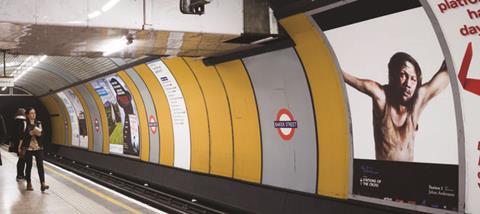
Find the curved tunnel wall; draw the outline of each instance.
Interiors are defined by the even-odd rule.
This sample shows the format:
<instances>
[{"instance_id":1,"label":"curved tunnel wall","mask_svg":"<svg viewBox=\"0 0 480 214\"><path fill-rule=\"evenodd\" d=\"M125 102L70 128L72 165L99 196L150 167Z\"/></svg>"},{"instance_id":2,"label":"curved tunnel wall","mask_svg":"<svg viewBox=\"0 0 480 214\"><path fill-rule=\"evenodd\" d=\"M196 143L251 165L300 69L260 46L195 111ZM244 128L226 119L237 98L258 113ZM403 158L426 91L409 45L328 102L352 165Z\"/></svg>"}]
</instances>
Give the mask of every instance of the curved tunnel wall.
<instances>
[{"instance_id":1,"label":"curved tunnel wall","mask_svg":"<svg viewBox=\"0 0 480 214\"><path fill-rule=\"evenodd\" d=\"M148 87L149 92L152 96L156 114L156 118L154 117L151 127L155 129L159 136L158 142L162 142L159 146L158 157L150 157L150 159L158 159L160 164L169 166L173 166L173 138L173 127L170 116L170 109L167 102L165 102L166 96L153 72L147 67L144 63L143 65L136 66L134 71L137 71L137 73L142 79ZM151 120L149 117L149 124ZM155 125L155 121L157 122Z\"/></svg>"},{"instance_id":2,"label":"curved tunnel wall","mask_svg":"<svg viewBox=\"0 0 480 214\"><path fill-rule=\"evenodd\" d=\"M92 126L88 124L93 124L92 120L91 119L91 115L90 110L89 110L84 98L82 97L76 88L71 88L71 90L72 94L70 95L74 100L78 106L78 109L76 109L77 116L79 121L80 121L79 125L81 130L82 130L82 133L80 133L82 137L81 143L85 143L86 140L86 147L90 152L93 148L93 141L94 136Z\"/></svg>"},{"instance_id":3,"label":"curved tunnel wall","mask_svg":"<svg viewBox=\"0 0 480 214\"><path fill-rule=\"evenodd\" d=\"M233 133L229 104L229 100L223 83L215 67L205 67L202 62L190 59L184 59L190 68L196 68L192 69L192 72L198 80L198 83L202 91L205 102L205 108L208 109L206 122L208 122L208 136L210 140L209 151L209 156L210 160L209 167L209 171L211 174L229 177L233 176Z\"/></svg>"},{"instance_id":4,"label":"curved tunnel wall","mask_svg":"<svg viewBox=\"0 0 480 214\"><path fill-rule=\"evenodd\" d=\"M318 157L319 146L317 136L325 138L324 133L317 133L316 122L321 115L314 113L314 102L319 102L311 96L310 90L323 82L309 83L303 64L294 47L274 52L208 67L200 61L189 58L175 58L161 61L178 83L178 88L163 88L148 63L118 73L118 77L125 82L137 108L139 118L140 160L175 167L175 159L180 155L189 154L190 161L188 170L305 192L314 193L336 197L346 197L346 182L340 185L345 189L322 192L321 187L326 185L319 181L332 176L332 172L321 174L318 164L329 156ZM75 89L84 108L88 110L88 131L89 151L109 153L109 138L107 129L107 115L97 89L87 83ZM67 145L72 137L71 124L66 107L56 95L41 98L50 111L59 113L60 117L52 118L52 123L55 128L54 143ZM177 99L184 99L185 109L188 116L190 151L179 151L174 136L175 122L182 122L171 117L179 116L169 112L183 110L177 103L169 103L167 96L175 96L174 90L181 90L183 97L171 97ZM298 128L283 128L284 132L293 132L292 139L284 140L279 133L282 128L275 128L275 121L291 121L297 122ZM294 117L285 119L278 116L281 109L286 109ZM278 58L285 60L283 65L274 65ZM268 77L276 72L283 73L272 79ZM332 127L327 133L335 132L338 127Z\"/></svg>"},{"instance_id":5,"label":"curved tunnel wall","mask_svg":"<svg viewBox=\"0 0 480 214\"><path fill-rule=\"evenodd\" d=\"M185 151L179 151L172 133L174 128L173 123L177 122L168 111L179 111L178 106L170 104L166 96L174 96L174 90L181 90L187 112L190 136L190 166L189 170L234 178L247 181L314 193L317 191L317 143L312 98L310 94L310 86L306 78L304 69L294 48L284 50L210 67L204 66L201 61L188 58L176 58L162 61L178 83L178 88L162 88L160 82L154 77L155 73L149 67L149 63L119 72L118 76L123 80L128 87L139 113L140 160L172 166L175 159ZM102 141L97 133L101 131L107 121L99 95L88 83L75 89L84 108L88 109L87 120L100 122L88 122L89 138L90 150L100 152L99 147L108 148L108 141ZM69 137L72 132L66 108L55 94L42 99L51 112L59 112L63 119L51 119L58 132L55 139L57 144L66 144L70 138L59 142L60 135ZM299 125L295 130L293 141L282 139L274 123L280 109L288 109ZM285 73L272 80L267 77L281 67ZM284 57L286 66L272 66L277 57ZM69 126L63 132L59 129L66 120ZM261 114L269 115L264 118L258 118ZM295 128L282 128L287 132ZM290 63L294 63L293 67L289 67Z\"/></svg>"},{"instance_id":6,"label":"curved tunnel wall","mask_svg":"<svg viewBox=\"0 0 480 214\"><path fill-rule=\"evenodd\" d=\"M88 136L88 147L89 151L101 152L101 143L102 139L101 124L99 121L100 115L97 107L96 106L95 102L92 97L84 86L77 86L75 89L76 94L81 101L87 114L87 126L89 135Z\"/></svg>"},{"instance_id":7,"label":"curved tunnel wall","mask_svg":"<svg viewBox=\"0 0 480 214\"><path fill-rule=\"evenodd\" d=\"M125 72L127 72L133 82L137 87L140 95L145 104L145 108L148 126L153 130L149 131L145 126L144 130L148 131L148 143L149 141L148 150L148 161L154 163L158 163L159 153L159 132L155 129L157 129L158 125L156 118L157 116L155 112L155 105L153 104L152 97L148 89L143 81L137 73L133 69L129 69Z\"/></svg>"},{"instance_id":8,"label":"curved tunnel wall","mask_svg":"<svg viewBox=\"0 0 480 214\"><path fill-rule=\"evenodd\" d=\"M317 151L314 115L311 97L303 68L293 48L289 48L273 52L247 58L243 60L252 82L257 102L262 138L262 183L269 185L293 189L306 192L315 193L317 182ZM287 117L291 121L296 121L297 128L274 128L283 125L280 117Z\"/></svg>"},{"instance_id":9,"label":"curved tunnel wall","mask_svg":"<svg viewBox=\"0 0 480 214\"><path fill-rule=\"evenodd\" d=\"M124 81L137 109L138 119L139 154L124 158L137 158L143 161L181 169L297 191L338 198L347 199L351 194L352 175L351 171L353 154L351 146L352 137L350 115L344 84L337 65L337 60L322 33L308 15L301 14L282 19L281 23L297 46L207 67L199 60L178 57L153 61L119 72L118 76ZM88 83L77 87L80 100L91 116L88 123L89 131L89 150L109 154L109 134L107 112L98 89ZM54 143L66 145L71 141L71 126L66 109L56 95L41 98L50 112L58 112L59 116L52 118L53 135ZM400 206L415 209L410 206Z\"/></svg>"}]
</instances>

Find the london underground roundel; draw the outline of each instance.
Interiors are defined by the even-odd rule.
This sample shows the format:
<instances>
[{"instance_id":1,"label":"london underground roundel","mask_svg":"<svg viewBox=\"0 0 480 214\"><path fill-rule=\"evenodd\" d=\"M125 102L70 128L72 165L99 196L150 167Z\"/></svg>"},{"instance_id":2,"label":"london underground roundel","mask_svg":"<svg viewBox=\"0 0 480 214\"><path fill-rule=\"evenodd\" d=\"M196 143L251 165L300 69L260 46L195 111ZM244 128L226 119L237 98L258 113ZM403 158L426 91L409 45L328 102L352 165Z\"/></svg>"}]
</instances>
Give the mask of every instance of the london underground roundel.
<instances>
[{"instance_id":1,"label":"london underground roundel","mask_svg":"<svg viewBox=\"0 0 480 214\"><path fill-rule=\"evenodd\" d=\"M95 117L94 122L96 132L98 132L100 128L98 119L96 118Z\"/></svg>"},{"instance_id":2,"label":"london underground roundel","mask_svg":"<svg viewBox=\"0 0 480 214\"><path fill-rule=\"evenodd\" d=\"M274 126L277 130L278 133L283 140L287 141L292 139L293 137L298 124L296 120L294 119L293 114L287 109L283 108L278 111L276 118L274 122Z\"/></svg>"},{"instance_id":3,"label":"london underground roundel","mask_svg":"<svg viewBox=\"0 0 480 214\"><path fill-rule=\"evenodd\" d=\"M155 134L157 130L158 124L156 121L155 117L152 115L150 115L149 120L149 126L152 133Z\"/></svg>"}]
</instances>

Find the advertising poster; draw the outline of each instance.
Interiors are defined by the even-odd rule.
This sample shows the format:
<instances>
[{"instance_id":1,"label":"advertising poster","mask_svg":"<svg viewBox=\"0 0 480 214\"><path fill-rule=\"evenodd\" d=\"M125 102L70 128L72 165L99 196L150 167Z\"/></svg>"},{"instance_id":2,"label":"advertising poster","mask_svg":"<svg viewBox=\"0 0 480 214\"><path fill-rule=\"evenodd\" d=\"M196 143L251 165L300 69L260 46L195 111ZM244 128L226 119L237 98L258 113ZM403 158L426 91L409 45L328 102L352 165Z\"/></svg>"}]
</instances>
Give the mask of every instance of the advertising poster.
<instances>
[{"instance_id":1,"label":"advertising poster","mask_svg":"<svg viewBox=\"0 0 480 214\"><path fill-rule=\"evenodd\" d=\"M353 197L360 200L373 200L380 203L411 207L416 206L452 211L458 211L458 140L454 104L450 79L443 54L437 36L425 11L421 6L391 13L384 13L372 18L325 30L325 34L338 61L345 84L349 106L352 130L353 152L353 168L352 191ZM388 8L386 1L374 1L381 5L372 5L376 8Z\"/></svg>"},{"instance_id":2,"label":"advertising poster","mask_svg":"<svg viewBox=\"0 0 480 214\"><path fill-rule=\"evenodd\" d=\"M117 75L112 75L107 77L98 79L91 82L91 84L102 100L107 116L109 134L110 148L110 152L120 154L135 156L139 157L139 140L137 112L133 98L125 84Z\"/></svg>"},{"instance_id":3,"label":"advertising poster","mask_svg":"<svg viewBox=\"0 0 480 214\"><path fill-rule=\"evenodd\" d=\"M479 109L480 105L480 1L456 1L434 0L422 1L426 7L430 7L428 11L433 12L435 18L446 41L446 45L451 56L454 71L460 92L464 126L465 142L465 163L466 167L465 186L465 213L480 213L480 119L480 113Z\"/></svg>"},{"instance_id":4,"label":"advertising poster","mask_svg":"<svg viewBox=\"0 0 480 214\"><path fill-rule=\"evenodd\" d=\"M176 80L166 65L161 60L157 60L146 64L153 71L164 91L168 101L172 119L174 139L174 166L185 169L190 169L190 134L188 116L184 98L180 88Z\"/></svg>"},{"instance_id":5,"label":"advertising poster","mask_svg":"<svg viewBox=\"0 0 480 214\"><path fill-rule=\"evenodd\" d=\"M79 99L71 89L65 89L67 90L63 91L66 96L72 105L74 109L76 117L78 122L79 134L78 139L79 137L79 146L83 148L88 148L88 137L85 111L84 110L82 104L81 104Z\"/></svg>"},{"instance_id":6,"label":"advertising poster","mask_svg":"<svg viewBox=\"0 0 480 214\"><path fill-rule=\"evenodd\" d=\"M57 95L62 101L68 112L68 113L70 120L71 128L72 140L71 145L73 146L80 147L80 136L78 119L73 105L67 97L64 92L58 92Z\"/></svg>"}]
</instances>

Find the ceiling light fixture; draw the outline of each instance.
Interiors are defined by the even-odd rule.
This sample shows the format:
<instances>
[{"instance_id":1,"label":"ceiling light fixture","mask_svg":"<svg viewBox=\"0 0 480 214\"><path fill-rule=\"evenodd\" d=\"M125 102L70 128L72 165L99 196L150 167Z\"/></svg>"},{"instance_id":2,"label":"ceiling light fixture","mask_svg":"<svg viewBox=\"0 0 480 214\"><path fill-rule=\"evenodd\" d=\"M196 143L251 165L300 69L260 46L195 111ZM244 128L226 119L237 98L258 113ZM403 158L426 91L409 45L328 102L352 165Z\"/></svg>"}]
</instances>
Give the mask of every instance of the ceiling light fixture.
<instances>
[{"instance_id":1,"label":"ceiling light fixture","mask_svg":"<svg viewBox=\"0 0 480 214\"><path fill-rule=\"evenodd\" d=\"M87 15L88 19L92 19L97 17L103 14L102 13L102 12L105 13L111 9L117 4L118 4L120 0L110 0L110 1L106 3L106 4L102 6L101 11L97 10L94 11Z\"/></svg>"},{"instance_id":2,"label":"ceiling light fixture","mask_svg":"<svg viewBox=\"0 0 480 214\"><path fill-rule=\"evenodd\" d=\"M119 1L120 0L111 0L104 5L101 9L103 12L106 12L115 6Z\"/></svg>"},{"instance_id":3,"label":"ceiling light fixture","mask_svg":"<svg viewBox=\"0 0 480 214\"><path fill-rule=\"evenodd\" d=\"M101 13L101 12L97 10L98 11L95 11L87 15L88 18L91 19L92 19L102 14Z\"/></svg>"},{"instance_id":4,"label":"ceiling light fixture","mask_svg":"<svg viewBox=\"0 0 480 214\"><path fill-rule=\"evenodd\" d=\"M107 56L112 55L112 54L122 50L128 46L129 45L133 43L133 36L129 34L128 36L123 36L119 39L108 42L101 50L103 50L103 56Z\"/></svg>"}]
</instances>

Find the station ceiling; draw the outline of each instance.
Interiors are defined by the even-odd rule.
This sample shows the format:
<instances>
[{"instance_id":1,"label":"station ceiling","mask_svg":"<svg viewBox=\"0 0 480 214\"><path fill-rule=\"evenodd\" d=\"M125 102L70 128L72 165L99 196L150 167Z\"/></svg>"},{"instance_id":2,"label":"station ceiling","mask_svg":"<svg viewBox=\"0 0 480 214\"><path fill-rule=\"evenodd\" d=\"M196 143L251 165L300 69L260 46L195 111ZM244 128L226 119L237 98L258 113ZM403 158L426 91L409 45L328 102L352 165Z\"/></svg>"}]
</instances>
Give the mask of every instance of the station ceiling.
<instances>
[{"instance_id":1,"label":"station ceiling","mask_svg":"<svg viewBox=\"0 0 480 214\"><path fill-rule=\"evenodd\" d=\"M204 57L220 56L224 54L252 49L261 46L254 43L230 43L225 41L234 39L240 35L202 32L182 32L140 29L135 30L118 28L92 27L79 27L63 25L54 25L19 23L0 20L0 50L7 50L4 62L2 53L0 53L0 74L17 78L21 72L25 74L15 80L15 87L21 88L37 96L46 94L109 72L120 67L115 59L121 58L125 63L130 63L150 57L177 56ZM329 4L339 0L303 0L299 1L287 0L276 1L269 0L270 6L274 11L277 17L285 16L304 11L311 8ZM105 43L119 43L125 47L121 50L106 54ZM181 37L181 45L175 45L176 37Z\"/></svg>"},{"instance_id":2,"label":"station ceiling","mask_svg":"<svg viewBox=\"0 0 480 214\"><path fill-rule=\"evenodd\" d=\"M0 52L0 70L1 75L9 76L15 79L15 87L23 89L31 93L36 96L46 94L72 84L95 77L120 67L114 59L106 57L89 58L85 57L59 56L46 56L40 61L43 56L29 55L18 55L6 54L5 59L5 70L4 72L3 54ZM125 63L131 63L145 58L145 56L135 58L121 59Z\"/></svg>"}]
</instances>

